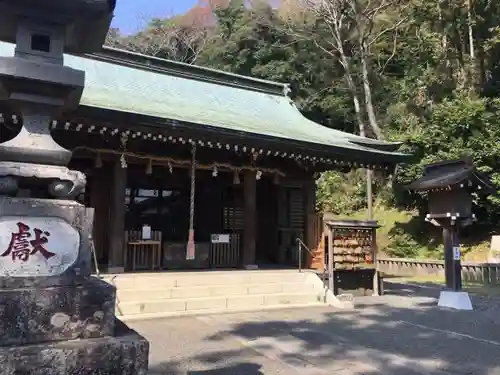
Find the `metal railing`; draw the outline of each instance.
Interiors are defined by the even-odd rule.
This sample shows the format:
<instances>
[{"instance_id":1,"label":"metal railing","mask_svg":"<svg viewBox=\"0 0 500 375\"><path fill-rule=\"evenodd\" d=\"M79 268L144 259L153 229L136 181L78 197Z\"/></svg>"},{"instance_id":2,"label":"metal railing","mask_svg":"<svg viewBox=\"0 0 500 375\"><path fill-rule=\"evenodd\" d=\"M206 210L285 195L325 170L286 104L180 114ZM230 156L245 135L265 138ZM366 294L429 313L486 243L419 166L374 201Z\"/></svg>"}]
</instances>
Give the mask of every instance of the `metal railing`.
<instances>
[{"instance_id":1,"label":"metal railing","mask_svg":"<svg viewBox=\"0 0 500 375\"><path fill-rule=\"evenodd\" d=\"M308 247L300 238L296 238L296 241L298 245L298 262L299 272L302 272L303 249L304 249L313 257L311 258L315 258L314 254Z\"/></svg>"},{"instance_id":2,"label":"metal railing","mask_svg":"<svg viewBox=\"0 0 500 375\"><path fill-rule=\"evenodd\" d=\"M317 257L316 256L303 241L299 238L297 238L296 241L298 245L298 254L299 268L299 272L302 272L302 257L303 249L304 249L310 254L313 259ZM323 262L323 271L321 274L321 279L324 285L327 286L325 283L325 276L327 272L327 269L325 264Z\"/></svg>"}]
</instances>

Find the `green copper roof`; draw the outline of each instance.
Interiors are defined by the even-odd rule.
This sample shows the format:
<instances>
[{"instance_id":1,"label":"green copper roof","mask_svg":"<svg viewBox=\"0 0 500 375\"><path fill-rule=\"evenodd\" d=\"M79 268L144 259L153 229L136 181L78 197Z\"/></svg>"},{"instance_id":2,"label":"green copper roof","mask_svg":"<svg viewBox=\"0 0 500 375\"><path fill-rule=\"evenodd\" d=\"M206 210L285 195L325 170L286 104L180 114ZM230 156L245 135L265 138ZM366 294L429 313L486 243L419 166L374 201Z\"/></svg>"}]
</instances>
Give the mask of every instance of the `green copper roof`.
<instances>
[{"instance_id":1,"label":"green copper roof","mask_svg":"<svg viewBox=\"0 0 500 375\"><path fill-rule=\"evenodd\" d=\"M69 55L65 55L65 64L73 68L86 71L86 83L81 102L82 105L187 122L216 127L224 129L342 148L384 154L403 155L389 152L397 148L397 144L376 141L328 128L307 119L301 114L287 95L288 85L250 78L199 67L192 66L111 49L104 49L101 53L84 57ZM14 45L0 42L0 55L12 56L14 52Z\"/></svg>"}]
</instances>

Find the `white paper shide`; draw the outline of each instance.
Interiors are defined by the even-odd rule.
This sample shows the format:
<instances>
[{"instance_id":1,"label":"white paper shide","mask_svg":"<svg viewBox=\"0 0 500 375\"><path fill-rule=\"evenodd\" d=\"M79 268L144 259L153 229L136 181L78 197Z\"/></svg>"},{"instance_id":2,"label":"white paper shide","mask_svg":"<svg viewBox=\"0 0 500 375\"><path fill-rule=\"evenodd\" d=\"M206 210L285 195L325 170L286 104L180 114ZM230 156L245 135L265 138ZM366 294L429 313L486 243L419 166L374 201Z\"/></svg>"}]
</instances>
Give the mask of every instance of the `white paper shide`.
<instances>
[{"instance_id":1,"label":"white paper shide","mask_svg":"<svg viewBox=\"0 0 500 375\"><path fill-rule=\"evenodd\" d=\"M50 217L20 217L9 216L0 218L0 276L21 277L42 277L59 275L63 273L77 261L80 243L80 235L77 230L60 218Z\"/></svg>"}]
</instances>

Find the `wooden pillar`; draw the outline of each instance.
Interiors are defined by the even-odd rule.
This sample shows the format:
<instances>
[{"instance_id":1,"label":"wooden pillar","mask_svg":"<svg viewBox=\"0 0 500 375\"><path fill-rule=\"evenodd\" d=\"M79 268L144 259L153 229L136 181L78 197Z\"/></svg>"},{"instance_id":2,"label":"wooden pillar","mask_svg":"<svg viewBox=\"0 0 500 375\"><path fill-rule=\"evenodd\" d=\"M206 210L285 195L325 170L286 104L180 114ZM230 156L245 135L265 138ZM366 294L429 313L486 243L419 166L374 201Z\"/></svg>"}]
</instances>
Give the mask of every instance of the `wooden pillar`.
<instances>
[{"instance_id":1,"label":"wooden pillar","mask_svg":"<svg viewBox=\"0 0 500 375\"><path fill-rule=\"evenodd\" d=\"M336 295L334 273L334 231L331 226L327 226L328 230L328 282L329 288L332 293Z\"/></svg>"},{"instance_id":2,"label":"wooden pillar","mask_svg":"<svg viewBox=\"0 0 500 375\"><path fill-rule=\"evenodd\" d=\"M373 294L374 296L378 296L380 295L379 284L379 271L377 255L378 249L377 244L376 231L375 227L372 231L371 242L372 240L372 260L374 267L373 288Z\"/></svg>"},{"instance_id":3,"label":"wooden pillar","mask_svg":"<svg viewBox=\"0 0 500 375\"><path fill-rule=\"evenodd\" d=\"M111 198L109 216L109 226L110 230L109 245L110 250L108 266L108 272L113 273L117 273L124 272L124 254L125 248L124 244L125 230L125 201L126 191L127 169L122 167L119 159L116 159L113 163L112 169Z\"/></svg>"},{"instance_id":4,"label":"wooden pillar","mask_svg":"<svg viewBox=\"0 0 500 375\"><path fill-rule=\"evenodd\" d=\"M91 207L95 209L93 227L93 237L96 254L99 264L109 257L109 249L108 242L109 238L108 229L110 206L110 187L111 181L109 168L103 167L94 169L88 185L90 192L89 202Z\"/></svg>"},{"instance_id":5,"label":"wooden pillar","mask_svg":"<svg viewBox=\"0 0 500 375\"><path fill-rule=\"evenodd\" d=\"M316 202L316 186L315 181L312 179L305 182L304 181L303 188L304 220L304 242L311 251L318 245L315 231L316 219L316 212L315 208Z\"/></svg>"},{"instance_id":6,"label":"wooden pillar","mask_svg":"<svg viewBox=\"0 0 500 375\"><path fill-rule=\"evenodd\" d=\"M256 206L256 171L245 171L244 176L244 223L243 244L242 265L246 268L254 268L256 260L257 213Z\"/></svg>"}]
</instances>

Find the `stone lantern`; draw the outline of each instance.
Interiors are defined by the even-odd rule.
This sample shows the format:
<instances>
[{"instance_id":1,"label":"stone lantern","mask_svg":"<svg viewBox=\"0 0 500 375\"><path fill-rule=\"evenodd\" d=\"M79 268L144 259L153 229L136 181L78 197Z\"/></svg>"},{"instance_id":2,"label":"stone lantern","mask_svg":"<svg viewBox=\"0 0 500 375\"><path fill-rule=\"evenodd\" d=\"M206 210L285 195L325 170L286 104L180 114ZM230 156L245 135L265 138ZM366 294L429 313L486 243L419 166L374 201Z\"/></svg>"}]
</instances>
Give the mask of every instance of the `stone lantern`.
<instances>
[{"instance_id":1,"label":"stone lantern","mask_svg":"<svg viewBox=\"0 0 500 375\"><path fill-rule=\"evenodd\" d=\"M85 188L85 175L66 167L73 153L54 142L49 131L50 123L63 112L78 106L85 82L85 72L64 66L64 52L85 53L99 50L103 43L113 15L116 0L2 0L0 4L0 40L15 43L14 57L0 57L0 103L4 117L8 114L20 122L20 132L12 139L0 144L0 367L5 374L143 374L147 372L148 342L116 320L114 312L116 295L115 287L91 276L91 238L93 211L73 200ZM18 197L21 188L25 197Z\"/></svg>"},{"instance_id":2,"label":"stone lantern","mask_svg":"<svg viewBox=\"0 0 500 375\"><path fill-rule=\"evenodd\" d=\"M84 177L76 173L69 173L64 167L71 159L71 152L56 144L49 133L50 121L62 112L78 107L85 81L85 72L64 66L63 52L80 53L92 52L100 49L110 25L115 4L115 0L48 0L41 2L37 0L0 1L0 40L15 43L15 52L13 57L0 57L0 99L4 102L7 112L22 119L22 128L18 135L13 139L0 145L0 176L15 175L9 170L19 167L20 177L33 172L35 177L50 181L59 178L60 182L50 186L50 192L53 196L62 197L77 194L85 184ZM24 180L13 178L8 185L4 184L2 188L14 190ZM45 167L29 168L11 163L31 163ZM7 164L2 161L13 162Z\"/></svg>"},{"instance_id":3,"label":"stone lantern","mask_svg":"<svg viewBox=\"0 0 500 375\"><path fill-rule=\"evenodd\" d=\"M475 216L472 212L473 194L490 194L493 188L489 179L478 172L469 158L464 159L447 161L427 165L424 169L423 176L409 185L408 188L413 191L427 193L428 205L427 221L436 226L441 227L443 232L445 267L445 275L447 291L441 292L439 305L460 309L473 309L467 293L461 291L462 286L461 273L461 259L459 237L459 228L471 225L475 220Z\"/></svg>"}]
</instances>

